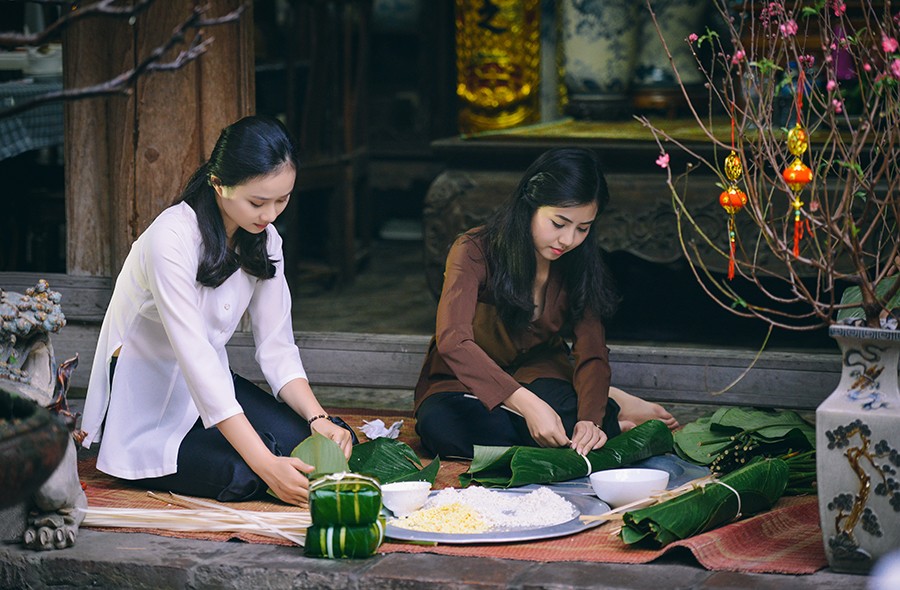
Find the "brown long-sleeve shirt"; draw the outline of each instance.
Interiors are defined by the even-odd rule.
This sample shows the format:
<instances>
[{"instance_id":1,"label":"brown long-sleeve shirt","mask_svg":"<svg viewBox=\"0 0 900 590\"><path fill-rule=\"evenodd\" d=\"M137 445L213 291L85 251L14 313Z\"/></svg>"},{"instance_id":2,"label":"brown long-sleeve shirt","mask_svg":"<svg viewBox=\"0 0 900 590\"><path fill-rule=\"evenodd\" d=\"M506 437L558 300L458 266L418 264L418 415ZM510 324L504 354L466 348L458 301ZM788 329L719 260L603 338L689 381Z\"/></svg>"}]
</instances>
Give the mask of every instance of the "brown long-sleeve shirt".
<instances>
[{"instance_id":1,"label":"brown long-sleeve shirt","mask_svg":"<svg viewBox=\"0 0 900 590\"><path fill-rule=\"evenodd\" d=\"M555 378L572 382L578 397L578 419L601 424L605 414L610 382L610 371L604 327L599 319L589 313L573 326L571 360L568 346L560 333L567 319L568 301L561 274L556 266L552 264L546 292L543 313L520 334L510 334L498 315L489 281L484 241L471 236L471 232L457 239L448 254L442 293L437 312L436 329L415 392L415 408L430 395L440 392L468 392L479 398L489 410L495 408L524 383L540 378Z\"/></svg>"}]
</instances>

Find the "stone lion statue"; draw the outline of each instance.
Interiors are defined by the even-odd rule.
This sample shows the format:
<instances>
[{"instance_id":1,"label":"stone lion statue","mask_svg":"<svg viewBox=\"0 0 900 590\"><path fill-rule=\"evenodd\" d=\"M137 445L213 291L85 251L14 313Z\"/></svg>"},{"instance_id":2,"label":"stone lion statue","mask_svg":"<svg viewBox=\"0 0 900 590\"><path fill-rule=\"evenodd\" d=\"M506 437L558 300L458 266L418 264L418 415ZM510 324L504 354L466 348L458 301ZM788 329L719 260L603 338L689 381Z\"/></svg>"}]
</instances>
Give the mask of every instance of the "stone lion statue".
<instances>
[{"instance_id":1,"label":"stone lion statue","mask_svg":"<svg viewBox=\"0 0 900 590\"><path fill-rule=\"evenodd\" d=\"M0 539L9 541L19 539L29 548L41 550L62 549L74 545L83 514L79 508L87 507L87 500L78 476L76 442L82 434L75 429L77 416L70 412L66 399L70 375L77 365L77 357L56 365L49 334L57 332L66 324L60 306L61 294L51 290L47 282L42 280L23 294L0 290L0 389L7 398L24 397L55 415L54 421L62 424L69 434L62 436L59 452L62 457L55 469L37 490L20 499L10 500L14 504L0 510ZM29 464L9 465L13 461L6 457L7 487L14 489L30 489L24 479L35 476ZM16 443L16 419L8 420L0 412L0 438L5 439L11 457L32 449L13 448L27 443Z\"/></svg>"}]
</instances>

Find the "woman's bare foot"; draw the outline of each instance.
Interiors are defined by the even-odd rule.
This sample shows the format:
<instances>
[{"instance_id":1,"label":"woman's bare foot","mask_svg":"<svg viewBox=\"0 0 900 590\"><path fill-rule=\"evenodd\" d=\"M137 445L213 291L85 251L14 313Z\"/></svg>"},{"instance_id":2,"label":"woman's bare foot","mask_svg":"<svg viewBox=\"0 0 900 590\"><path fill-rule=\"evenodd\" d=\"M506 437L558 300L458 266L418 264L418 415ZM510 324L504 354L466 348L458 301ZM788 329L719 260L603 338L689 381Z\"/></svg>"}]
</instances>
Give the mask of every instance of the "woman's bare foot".
<instances>
[{"instance_id":1,"label":"woman's bare foot","mask_svg":"<svg viewBox=\"0 0 900 590\"><path fill-rule=\"evenodd\" d=\"M630 430L636 427L635 423L629 420L619 420L620 431L625 432Z\"/></svg>"},{"instance_id":2,"label":"woman's bare foot","mask_svg":"<svg viewBox=\"0 0 900 590\"><path fill-rule=\"evenodd\" d=\"M665 423L670 430L675 430L680 426L676 418L664 409L661 405L643 400L620 389L611 386L609 396L616 401L620 408L619 416L620 424L623 432L637 425L652 419L656 419Z\"/></svg>"}]
</instances>

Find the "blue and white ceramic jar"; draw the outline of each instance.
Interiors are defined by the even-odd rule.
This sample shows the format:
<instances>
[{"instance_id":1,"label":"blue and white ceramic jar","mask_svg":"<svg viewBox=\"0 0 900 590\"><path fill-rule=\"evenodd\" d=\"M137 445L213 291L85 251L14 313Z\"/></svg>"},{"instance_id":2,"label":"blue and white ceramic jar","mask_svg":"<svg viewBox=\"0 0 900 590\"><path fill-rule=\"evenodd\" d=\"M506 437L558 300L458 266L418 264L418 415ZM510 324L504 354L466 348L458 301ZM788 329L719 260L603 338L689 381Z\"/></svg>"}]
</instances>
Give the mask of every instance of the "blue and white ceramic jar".
<instances>
[{"instance_id":1,"label":"blue and white ceramic jar","mask_svg":"<svg viewBox=\"0 0 900 590\"><path fill-rule=\"evenodd\" d=\"M629 0L562 0L562 30L565 58L565 80L568 93L568 112L577 118L610 119L626 117L630 114L629 96L637 57L640 27L638 18L640 3Z\"/></svg>"},{"instance_id":2,"label":"blue and white ceramic jar","mask_svg":"<svg viewBox=\"0 0 900 590\"><path fill-rule=\"evenodd\" d=\"M898 381L898 361L900 357L900 330L834 325L828 332L839 344L842 354L842 376L837 388L816 410L816 443L818 499L825 551L832 569L843 572L868 573L877 560L900 547L900 385Z\"/></svg>"}]
</instances>

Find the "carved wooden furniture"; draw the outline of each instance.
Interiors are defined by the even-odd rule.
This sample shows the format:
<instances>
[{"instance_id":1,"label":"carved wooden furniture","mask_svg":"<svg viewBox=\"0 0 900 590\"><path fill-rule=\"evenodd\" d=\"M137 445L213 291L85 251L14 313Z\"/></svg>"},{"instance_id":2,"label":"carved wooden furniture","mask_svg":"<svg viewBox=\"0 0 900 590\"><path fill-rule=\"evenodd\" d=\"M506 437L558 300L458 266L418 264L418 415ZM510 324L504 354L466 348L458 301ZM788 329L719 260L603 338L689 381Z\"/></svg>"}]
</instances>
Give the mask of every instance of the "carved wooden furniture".
<instances>
[{"instance_id":1,"label":"carved wooden furniture","mask_svg":"<svg viewBox=\"0 0 900 590\"><path fill-rule=\"evenodd\" d=\"M432 292L439 295L447 249L458 234L485 221L492 211L511 195L523 172L536 157L551 147L579 146L597 150L603 164L611 196L610 203L602 215L598 229L602 248L607 251L624 250L650 262L663 263L673 262L682 256L675 217L664 173L653 162L658 156L658 147L651 141L617 141L579 137L508 139L498 137L473 139L450 138L433 142L433 150L446 162L446 168L433 182L426 196L423 217L427 281ZM693 179L691 195L698 205L700 224L720 243L725 244L726 226L717 198L719 193L715 176L699 176ZM683 171L685 163L673 152L672 166Z\"/></svg>"}]
</instances>

